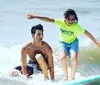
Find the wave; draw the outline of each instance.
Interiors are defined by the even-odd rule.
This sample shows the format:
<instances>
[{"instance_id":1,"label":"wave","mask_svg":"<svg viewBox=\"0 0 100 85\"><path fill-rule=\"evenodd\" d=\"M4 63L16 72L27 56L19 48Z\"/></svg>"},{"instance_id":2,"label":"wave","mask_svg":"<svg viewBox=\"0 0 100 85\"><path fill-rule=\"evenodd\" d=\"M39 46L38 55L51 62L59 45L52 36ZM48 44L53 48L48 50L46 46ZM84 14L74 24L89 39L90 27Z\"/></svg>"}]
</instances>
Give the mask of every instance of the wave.
<instances>
[{"instance_id":1,"label":"wave","mask_svg":"<svg viewBox=\"0 0 100 85\"><path fill-rule=\"evenodd\" d=\"M25 83L25 79L20 78L16 77L18 78L13 77L0 73L0 85L28 85Z\"/></svg>"},{"instance_id":2,"label":"wave","mask_svg":"<svg viewBox=\"0 0 100 85\"><path fill-rule=\"evenodd\" d=\"M99 75L100 73L100 50L99 48L92 45L87 46L89 47L79 47L79 52L78 59L79 57L79 62L77 70L78 73L80 73L80 76L86 76L95 75ZM19 45L15 45L11 47L8 47L10 48L1 45L0 48L0 57L1 55L0 62L0 72L4 73L8 73L8 70L10 70L15 66L20 64L20 51L21 45L17 44ZM59 59L59 47L58 45L54 45L53 47L52 45L53 50L54 60L54 64L56 69L55 70L56 74L58 72L57 76L58 80L61 79L62 75L61 73L63 72L58 69L61 69L61 65ZM20 79L14 80L11 78L11 80L6 77L0 77L0 84L2 85L6 85L6 82L8 82L8 84L7 85L11 85L11 83L15 85L27 85L24 82L20 81L18 80ZM69 65L69 70L70 68L70 64ZM29 84L32 85L33 85L33 84ZM71 62L67 62L69 63ZM31 82L33 83L33 81ZM36 80L36 77L35 78ZM15 83L17 84L14 84Z\"/></svg>"},{"instance_id":3,"label":"wave","mask_svg":"<svg viewBox=\"0 0 100 85\"><path fill-rule=\"evenodd\" d=\"M97 46L92 43L89 43L87 47L83 46L85 47L80 46L79 48L79 52L78 56L79 60L79 63L83 63L96 64L100 64L100 60L99 62L100 58L100 48L96 47ZM1 62L0 63L4 63L8 61L9 63L14 62L18 63L16 62L18 62L20 58L20 55L21 45L19 44L9 47L7 47L3 45L0 45L0 56L2 56L0 60ZM58 62L60 61L58 61L59 59L58 55L59 57L59 45L57 44L58 45L54 45L52 46L53 52L54 57L55 55L55 61ZM12 61L9 60L12 59Z\"/></svg>"}]
</instances>

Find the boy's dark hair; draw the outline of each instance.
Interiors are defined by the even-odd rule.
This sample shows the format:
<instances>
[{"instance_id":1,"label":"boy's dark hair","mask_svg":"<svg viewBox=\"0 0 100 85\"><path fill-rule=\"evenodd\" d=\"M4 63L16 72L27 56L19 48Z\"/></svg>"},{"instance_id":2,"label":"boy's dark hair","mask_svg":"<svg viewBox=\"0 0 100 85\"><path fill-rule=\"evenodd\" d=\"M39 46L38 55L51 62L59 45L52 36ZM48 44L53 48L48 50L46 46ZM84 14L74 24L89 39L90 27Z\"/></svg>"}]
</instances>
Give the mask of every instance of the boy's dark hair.
<instances>
[{"instance_id":1,"label":"boy's dark hair","mask_svg":"<svg viewBox=\"0 0 100 85\"><path fill-rule=\"evenodd\" d=\"M36 30L40 30L44 31L43 28L44 27L40 24L36 25L31 28L31 34L35 34Z\"/></svg>"},{"instance_id":2,"label":"boy's dark hair","mask_svg":"<svg viewBox=\"0 0 100 85\"><path fill-rule=\"evenodd\" d=\"M68 19L70 15L75 15L75 21L78 22L78 18L76 13L73 9L69 9L65 11L64 14L65 18Z\"/></svg>"}]
</instances>

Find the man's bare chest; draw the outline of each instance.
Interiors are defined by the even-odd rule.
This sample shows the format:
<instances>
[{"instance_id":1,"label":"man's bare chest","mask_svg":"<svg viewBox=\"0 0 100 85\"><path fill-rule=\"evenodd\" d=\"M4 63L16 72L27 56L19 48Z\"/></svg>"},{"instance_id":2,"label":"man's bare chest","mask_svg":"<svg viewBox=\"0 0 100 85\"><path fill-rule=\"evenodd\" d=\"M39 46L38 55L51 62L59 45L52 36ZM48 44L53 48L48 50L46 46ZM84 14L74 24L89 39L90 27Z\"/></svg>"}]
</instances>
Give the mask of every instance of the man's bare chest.
<instances>
[{"instance_id":1,"label":"man's bare chest","mask_svg":"<svg viewBox=\"0 0 100 85\"><path fill-rule=\"evenodd\" d=\"M43 55L45 55L46 54L45 49L44 47L29 47L28 49L28 53L30 56L34 56L39 53Z\"/></svg>"}]
</instances>

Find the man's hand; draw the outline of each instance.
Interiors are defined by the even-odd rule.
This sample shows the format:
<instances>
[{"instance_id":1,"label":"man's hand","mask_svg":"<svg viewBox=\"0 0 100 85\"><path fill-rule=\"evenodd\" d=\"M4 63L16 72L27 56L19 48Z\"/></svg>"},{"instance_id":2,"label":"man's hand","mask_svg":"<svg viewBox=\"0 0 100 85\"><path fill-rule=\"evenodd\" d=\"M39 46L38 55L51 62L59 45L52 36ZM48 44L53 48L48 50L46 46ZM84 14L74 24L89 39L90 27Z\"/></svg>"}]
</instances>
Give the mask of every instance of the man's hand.
<instances>
[{"instance_id":1,"label":"man's hand","mask_svg":"<svg viewBox=\"0 0 100 85\"><path fill-rule=\"evenodd\" d=\"M32 79L31 75L30 77L29 74L26 74L25 77L28 79Z\"/></svg>"}]
</instances>

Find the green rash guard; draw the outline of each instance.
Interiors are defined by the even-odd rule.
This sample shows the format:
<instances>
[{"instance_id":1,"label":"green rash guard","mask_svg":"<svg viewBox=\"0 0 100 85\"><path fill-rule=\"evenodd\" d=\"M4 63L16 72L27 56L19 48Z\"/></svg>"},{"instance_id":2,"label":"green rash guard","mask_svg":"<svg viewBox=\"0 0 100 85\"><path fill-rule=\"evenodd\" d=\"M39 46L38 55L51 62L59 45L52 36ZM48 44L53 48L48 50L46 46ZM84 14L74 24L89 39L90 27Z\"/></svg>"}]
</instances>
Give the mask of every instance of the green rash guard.
<instances>
[{"instance_id":1,"label":"green rash guard","mask_svg":"<svg viewBox=\"0 0 100 85\"><path fill-rule=\"evenodd\" d=\"M60 35L59 38L60 36L60 41L62 41L70 44L71 43L76 39L77 35L82 34L84 34L85 30L85 29L82 28L78 23L74 22L75 23L71 26L68 26L64 21L64 20L59 19L55 19L55 24L60 28L59 33L60 31Z\"/></svg>"}]
</instances>

